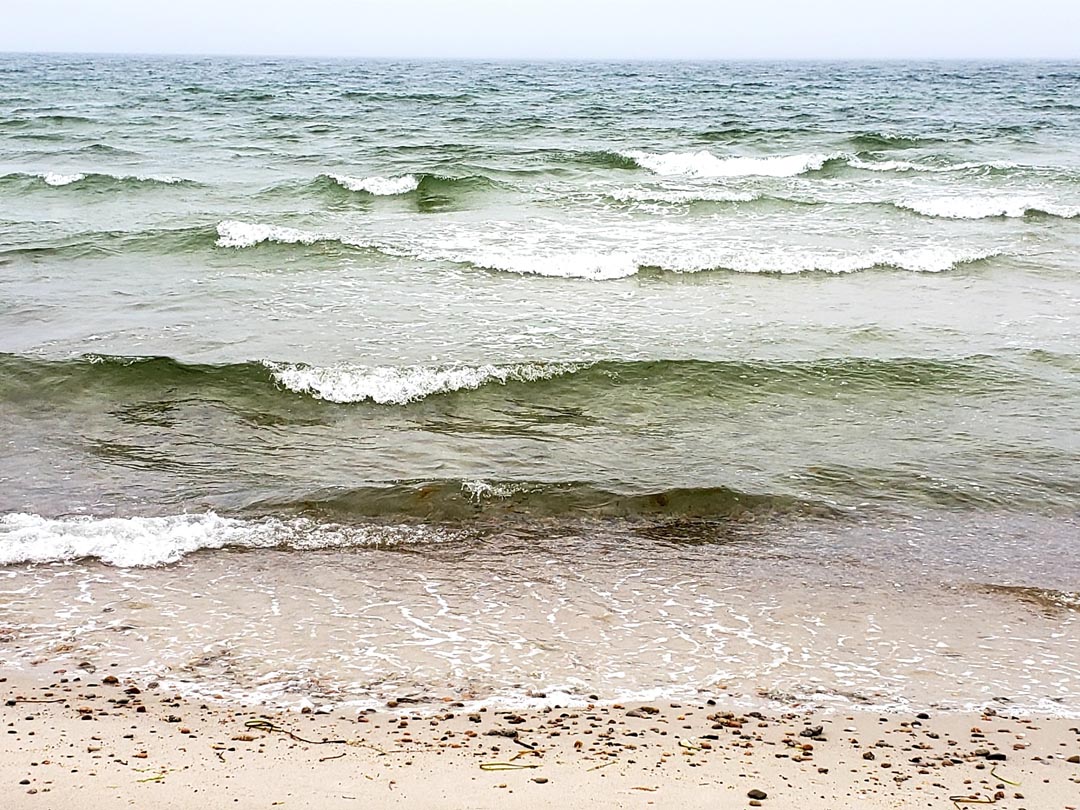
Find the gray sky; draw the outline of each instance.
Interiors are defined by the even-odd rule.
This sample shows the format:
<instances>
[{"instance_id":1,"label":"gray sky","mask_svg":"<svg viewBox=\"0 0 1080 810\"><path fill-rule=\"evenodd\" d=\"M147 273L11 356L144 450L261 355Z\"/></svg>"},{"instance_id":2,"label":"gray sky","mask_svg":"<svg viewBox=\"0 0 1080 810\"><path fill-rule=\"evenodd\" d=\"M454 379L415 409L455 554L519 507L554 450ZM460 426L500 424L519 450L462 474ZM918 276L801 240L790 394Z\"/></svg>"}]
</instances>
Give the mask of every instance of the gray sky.
<instances>
[{"instance_id":1,"label":"gray sky","mask_svg":"<svg viewBox=\"0 0 1080 810\"><path fill-rule=\"evenodd\" d=\"M888 0L604 0L165 0L4 0L0 23L0 51L76 51L80 52L262 54L369 57L581 58L757 58L1080 57L1080 0Z\"/></svg>"}]
</instances>

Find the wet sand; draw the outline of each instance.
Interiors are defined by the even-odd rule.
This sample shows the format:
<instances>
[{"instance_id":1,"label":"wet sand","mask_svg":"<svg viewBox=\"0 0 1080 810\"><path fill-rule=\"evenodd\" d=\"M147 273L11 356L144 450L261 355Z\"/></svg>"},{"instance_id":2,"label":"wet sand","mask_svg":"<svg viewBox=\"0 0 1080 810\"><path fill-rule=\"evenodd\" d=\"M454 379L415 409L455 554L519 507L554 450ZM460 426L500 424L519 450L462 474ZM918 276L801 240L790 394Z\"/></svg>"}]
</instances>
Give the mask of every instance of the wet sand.
<instances>
[{"instance_id":1,"label":"wet sand","mask_svg":"<svg viewBox=\"0 0 1080 810\"><path fill-rule=\"evenodd\" d=\"M604 704L511 711L489 708L476 711L448 699L437 713L401 702L376 712L323 707L288 712L186 699L150 683L121 679L89 663L78 671L8 671L0 676L4 733L0 767L6 808L220 807L599 808L669 807L880 808L963 808L976 799L1012 810L1067 810L1080 807L1080 722L1074 719L1011 716L1001 704L979 712L882 714L870 712L750 712L729 710L722 695L696 703Z\"/></svg>"}]
</instances>

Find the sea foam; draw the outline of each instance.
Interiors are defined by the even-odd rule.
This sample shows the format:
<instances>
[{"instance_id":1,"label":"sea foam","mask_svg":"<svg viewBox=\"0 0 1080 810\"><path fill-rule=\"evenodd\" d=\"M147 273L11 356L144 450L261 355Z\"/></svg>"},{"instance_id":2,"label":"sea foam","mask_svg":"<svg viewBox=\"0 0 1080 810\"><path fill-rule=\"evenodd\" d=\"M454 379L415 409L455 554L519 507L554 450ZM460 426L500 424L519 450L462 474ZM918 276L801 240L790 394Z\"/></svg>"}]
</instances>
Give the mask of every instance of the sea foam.
<instances>
[{"instance_id":1,"label":"sea foam","mask_svg":"<svg viewBox=\"0 0 1080 810\"><path fill-rule=\"evenodd\" d=\"M939 273L954 269L960 266L996 256L997 252L932 246L907 249L884 249L842 254L799 250L750 251L725 255L707 255L669 262L664 268L676 272L698 272L706 270L725 270L742 273L759 273L794 274L815 272L837 274L845 274L876 269L893 268L912 272Z\"/></svg>"},{"instance_id":2,"label":"sea foam","mask_svg":"<svg viewBox=\"0 0 1080 810\"><path fill-rule=\"evenodd\" d=\"M694 152L674 152L655 154L634 150L620 153L642 167L661 175L683 175L703 177L724 177L757 176L789 177L820 169L831 159L844 157L840 154L805 154L759 157L718 157L705 150Z\"/></svg>"},{"instance_id":3,"label":"sea foam","mask_svg":"<svg viewBox=\"0 0 1080 810\"><path fill-rule=\"evenodd\" d=\"M287 389L333 403L351 403L369 401L379 404L402 405L434 395L479 388L490 383L527 382L551 378L579 370L583 365L566 363L526 363L505 365L372 367L341 365L319 367L299 364L285 364L267 363L276 382Z\"/></svg>"},{"instance_id":4,"label":"sea foam","mask_svg":"<svg viewBox=\"0 0 1080 810\"><path fill-rule=\"evenodd\" d=\"M419 188L420 178L411 174L394 177L373 176L360 178L336 174L325 175L342 187L350 191L366 193L377 196L392 196L406 194Z\"/></svg>"},{"instance_id":5,"label":"sea foam","mask_svg":"<svg viewBox=\"0 0 1080 810\"><path fill-rule=\"evenodd\" d=\"M760 198L760 194L752 192L729 189L662 189L624 188L612 191L609 195L613 199L622 202L665 203L682 204L696 202L750 202Z\"/></svg>"},{"instance_id":6,"label":"sea foam","mask_svg":"<svg viewBox=\"0 0 1080 810\"><path fill-rule=\"evenodd\" d=\"M313 244L325 238L314 233L287 227L230 220L219 222L217 227L218 239L216 243L219 247L241 248L254 246L264 242L273 242L285 244Z\"/></svg>"},{"instance_id":7,"label":"sea foam","mask_svg":"<svg viewBox=\"0 0 1080 810\"><path fill-rule=\"evenodd\" d=\"M116 174L101 172L75 172L69 173L46 172L34 175L44 181L46 185L60 187L74 184L88 179L98 179L108 181L146 183L173 185L186 182L183 178L171 176L132 175Z\"/></svg>"},{"instance_id":8,"label":"sea foam","mask_svg":"<svg viewBox=\"0 0 1080 810\"><path fill-rule=\"evenodd\" d=\"M1062 218L1074 218L1080 216L1080 205L1071 206L1052 203L1034 198L1012 197L970 197L955 196L932 199L911 199L898 202L897 206L926 216L956 219L978 219L994 217L1018 218L1033 214L1042 214Z\"/></svg>"},{"instance_id":9,"label":"sea foam","mask_svg":"<svg viewBox=\"0 0 1080 810\"><path fill-rule=\"evenodd\" d=\"M318 523L305 518L244 520L225 517L209 512L158 517L93 518L84 516L52 519L26 513L12 513L0 516L0 565L60 562L91 558L119 567L143 567L174 563L189 554L205 549L282 547L296 549L397 545L412 542L438 542L444 538L440 531L408 526L344 526Z\"/></svg>"},{"instance_id":10,"label":"sea foam","mask_svg":"<svg viewBox=\"0 0 1080 810\"><path fill-rule=\"evenodd\" d=\"M54 186L63 186L75 183L85 179L86 175L82 173L71 173L67 174L59 173L50 172L39 175L47 185Z\"/></svg>"},{"instance_id":11,"label":"sea foam","mask_svg":"<svg viewBox=\"0 0 1080 810\"><path fill-rule=\"evenodd\" d=\"M490 252L456 255L453 260L465 262L481 269L494 270L529 275L597 280L609 280L628 277L638 273L639 265L633 255L623 252L580 252L545 255Z\"/></svg>"},{"instance_id":12,"label":"sea foam","mask_svg":"<svg viewBox=\"0 0 1080 810\"><path fill-rule=\"evenodd\" d=\"M929 164L895 160L869 161L856 157L848 157L847 164L852 168L868 171L881 172L909 172L944 173L977 170L1018 168L1017 164L1001 162L984 163L974 162L967 162L948 164Z\"/></svg>"}]
</instances>

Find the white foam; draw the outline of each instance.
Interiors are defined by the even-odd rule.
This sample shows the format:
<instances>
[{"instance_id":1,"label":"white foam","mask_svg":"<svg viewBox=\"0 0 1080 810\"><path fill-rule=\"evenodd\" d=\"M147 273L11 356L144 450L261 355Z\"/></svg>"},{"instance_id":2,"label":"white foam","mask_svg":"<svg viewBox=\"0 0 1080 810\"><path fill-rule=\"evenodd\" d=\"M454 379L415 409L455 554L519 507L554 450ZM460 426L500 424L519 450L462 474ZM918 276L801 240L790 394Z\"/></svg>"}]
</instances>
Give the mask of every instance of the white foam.
<instances>
[{"instance_id":1,"label":"white foam","mask_svg":"<svg viewBox=\"0 0 1080 810\"><path fill-rule=\"evenodd\" d=\"M803 154L761 157L718 157L707 151L703 150L696 152L674 152L655 154L642 151L628 151L620 154L633 160L644 168L661 175L685 175L703 177L769 176L776 177L786 177L795 176L809 171L821 169L828 160L844 156L839 154Z\"/></svg>"},{"instance_id":2,"label":"white foam","mask_svg":"<svg viewBox=\"0 0 1080 810\"><path fill-rule=\"evenodd\" d=\"M563 363L529 363L506 365L371 367L341 365L322 367L274 364L267 364L279 385L295 392L309 394L318 399L336 403L348 403L370 401L380 404L406 404L433 395L478 388L489 383L526 382L551 378L578 370L582 365Z\"/></svg>"},{"instance_id":3,"label":"white foam","mask_svg":"<svg viewBox=\"0 0 1080 810\"><path fill-rule=\"evenodd\" d=\"M700 201L733 202L749 202L760 198L760 194L736 190L720 189L677 189L671 190L661 189L625 188L612 191L609 197L622 202L641 202L648 203L657 202L679 204Z\"/></svg>"},{"instance_id":4,"label":"white foam","mask_svg":"<svg viewBox=\"0 0 1080 810\"><path fill-rule=\"evenodd\" d=\"M1010 197L968 197L955 196L932 199L911 199L898 202L898 206L927 216L957 219L977 219L993 217L1022 217L1030 213L1042 213L1061 218L1072 218L1080 216L1080 205L1070 206L1050 203L1034 198Z\"/></svg>"},{"instance_id":5,"label":"white foam","mask_svg":"<svg viewBox=\"0 0 1080 810\"><path fill-rule=\"evenodd\" d=\"M82 173L74 173L66 174L49 172L39 175L47 185L54 186L63 186L75 183L85 179L86 175Z\"/></svg>"},{"instance_id":6,"label":"white foam","mask_svg":"<svg viewBox=\"0 0 1080 810\"><path fill-rule=\"evenodd\" d=\"M84 180L89 176L106 178L119 181L134 180L140 182L170 184L176 184L185 182L184 178L173 176L129 175L106 173L68 173L47 172L38 175L47 185L59 187L69 185Z\"/></svg>"},{"instance_id":7,"label":"white foam","mask_svg":"<svg viewBox=\"0 0 1080 810\"><path fill-rule=\"evenodd\" d=\"M980 169L1003 168L1015 168L1017 164L1000 162L990 163L967 162L943 165L936 165L893 160L879 161L867 161L856 157L852 157L847 160L849 166L856 169L879 172L917 172L944 173Z\"/></svg>"},{"instance_id":8,"label":"white foam","mask_svg":"<svg viewBox=\"0 0 1080 810\"><path fill-rule=\"evenodd\" d=\"M233 220L219 222L217 229L219 238L216 243L220 247L242 248L254 246L263 242L274 242L286 244L312 244L325 238L313 233L293 228L257 223L249 223Z\"/></svg>"},{"instance_id":9,"label":"white foam","mask_svg":"<svg viewBox=\"0 0 1080 810\"><path fill-rule=\"evenodd\" d=\"M482 480L468 480L462 482L461 489L468 495L470 500L476 503L481 503L486 500L509 498L516 494L528 492L533 489L532 485L516 483L492 483Z\"/></svg>"},{"instance_id":10,"label":"white foam","mask_svg":"<svg viewBox=\"0 0 1080 810\"><path fill-rule=\"evenodd\" d=\"M608 280L632 276L638 272L639 266L633 255L622 252L579 252L544 255L505 253L491 251L454 257L450 260L468 262L480 268L528 275L599 280Z\"/></svg>"},{"instance_id":11,"label":"white foam","mask_svg":"<svg viewBox=\"0 0 1080 810\"><path fill-rule=\"evenodd\" d=\"M62 562L86 558L96 558L107 564L123 567L143 567L174 563L187 555L204 549L285 547L299 549L390 545L411 542L440 542L450 536L435 530L406 526L343 526L335 524L321 524L302 518L289 520L269 519L249 521L223 517L211 513L157 517L102 518L82 517L51 519L32 514L14 513L0 516L0 566L22 563Z\"/></svg>"},{"instance_id":12,"label":"white foam","mask_svg":"<svg viewBox=\"0 0 1080 810\"><path fill-rule=\"evenodd\" d=\"M711 270L726 270L742 273L767 273L794 274L812 272L844 274L886 267L916 272L938 273L953 269L960 265L992 257L998 253L973 250L931 246L902 250L876 250L847 254L797 250L747 251L731 253L704 253L700 255L684 257L671 257L642 263L647 266L654 265L673 272L699 272Z\"/></svg>"},{"instance_id":13,"label":"white foam","mask_svg":"<svg viewBox=\"0 0 1080 810\"><path fill-rule=\"evenodd\" d=\"M411 174L397 177L387 177L375 176L358 178L345 175L329 174L327 176L346 189L356 192L362 192L378 196L391 196L405 194L418 189L420 179L416 176Z\"/></svg>"}]
</instances>

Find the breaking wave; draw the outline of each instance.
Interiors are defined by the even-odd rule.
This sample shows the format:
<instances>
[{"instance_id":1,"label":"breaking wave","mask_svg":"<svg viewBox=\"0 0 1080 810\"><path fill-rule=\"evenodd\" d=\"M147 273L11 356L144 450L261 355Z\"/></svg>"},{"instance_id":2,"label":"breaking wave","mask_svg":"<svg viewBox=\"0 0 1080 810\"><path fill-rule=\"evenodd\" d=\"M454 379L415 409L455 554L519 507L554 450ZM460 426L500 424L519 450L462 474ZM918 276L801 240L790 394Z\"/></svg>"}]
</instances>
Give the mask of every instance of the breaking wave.
<instances>
[{"instance_id":1,"label":"breaking wave","mask_svg":"<svg viewBox=\"0 0 1080 810\"><path fill-rule=\"evenodd\" d=\"M377 196L393 196L405 194L416 190L420 184L420 177L412 174L390 177L375 176L358 178L346 175L334 174L327 174L326 176L344 189L355 192L361 192Z\"/></svg>"},{"instance_id":2,"label":"breaking wave","mask_svg":"<svg viewBox=\"0 0 1080 810\"><path fill-rule=\"evenodd\" d=\"M323 524L304 518L247 520L220 516L210 512L160 517L126 517L98 518L83 516L59 518L49 518L27 513L12 513L0 516L0 566L22 563L50 563L92 558L117 567L146 567L173 563L197 551L228 548L248 549L279 548L298 550L350 547L385 547L405 544L442 542L453 536L452 532L436 527Z\"/></svg>"},{"instance_id":3,"label":"breaking wave","mask_svg":"<svg viewBox=\"0 0 1080 810\"><path fill-rule=\"evenodd\" d=\"M846 165L857 170L880 172L902 172L943 173L960 172L978 170L989 172L1003 171L1021 168L1018 164L1007 162L963 162L957 163L935 162L918 162L895 160L867 160L857 156L852 156L846 159Z\"/></svg>"},{"instance_id":4,"label":"breaking wave","mask_svg":"<svg viewBox=\"0 0 1080 810\"><path fill-rule=\"evenodd\" d=\"M916 199L900 201L895 206L931 217L958 219L979 219L996 217L1019 218L1029 216L1045 216L1066 219L1080 217L1080 205L1061 205L1033 198L1011 197L968 197L955 196L921 200Z\"/></svg>"},{"instance_id":5,"label":"breaking wave","mask_svg":"<svg viewBox=\"0 0 1080 810\"><path fill-rule=\"evenodd\" d=\"M156 186L194 185L193 181L174 176L127 175L98 172L49 172L33 173L17 172L0 176L0 188L7 186L28 190L38 187L70 187L91 190L110 190L133 189Z\"/></svg>"},{"instance_id":6,"label":"breaking wave","mask_svg":"<svg viewBox=\"0 0 1080 810\"><path fill-rule=\"evenodd\" d=\"M705 150L694 152L672 152L657 154L634 150L620 153L641 167L661 175L681 175L703 177L732 177L755 176L790 177L822 169L829 160L844 158L843 154L805 154L759 157L718 157Z\"/></svg>"},{"instance_id":7,"label":"breaking wave","mask_svg":"<svg viewBox=\"0 0 1080 810\"><path fill-rule=\"evenodd\" d=\"M274 380L287 389L333 403L371 402L402 405L434 395L466 390L474 390L490 383L531 382L575 372L585 367L579 364L557 363L526 363L509 365L370 367L342 365L321 367L298 364L268 364Z\"/></svg>"}]
</instances>

